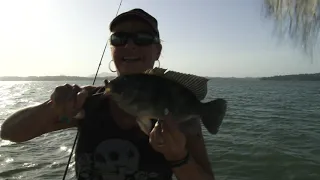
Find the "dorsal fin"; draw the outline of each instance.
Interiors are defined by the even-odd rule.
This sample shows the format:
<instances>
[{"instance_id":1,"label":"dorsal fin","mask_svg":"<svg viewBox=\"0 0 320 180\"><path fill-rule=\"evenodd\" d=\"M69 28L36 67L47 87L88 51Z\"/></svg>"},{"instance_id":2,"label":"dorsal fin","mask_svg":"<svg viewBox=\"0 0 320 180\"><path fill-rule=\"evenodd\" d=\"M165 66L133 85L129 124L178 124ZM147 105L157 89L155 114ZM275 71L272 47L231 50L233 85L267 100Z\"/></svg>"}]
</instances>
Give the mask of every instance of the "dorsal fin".
<instances>
[{"instance_id":1,"label":"dorsal fin","mask_svg":"<svg viewBox=\"0 0 320 180\"><path fill-rule=\"evenodd\" d=\"M167 69L159 68L153 68L155 69L150 69L144 72L147 74L151 74L161 76L168 79L172 80L182 85L188 89L195 94L195 95L199 100L203 100L205 97L207 93L207 82L210 80L206 78L190 74L188 74L172 71L167 71Z\"/></svg>"}]
</instances>

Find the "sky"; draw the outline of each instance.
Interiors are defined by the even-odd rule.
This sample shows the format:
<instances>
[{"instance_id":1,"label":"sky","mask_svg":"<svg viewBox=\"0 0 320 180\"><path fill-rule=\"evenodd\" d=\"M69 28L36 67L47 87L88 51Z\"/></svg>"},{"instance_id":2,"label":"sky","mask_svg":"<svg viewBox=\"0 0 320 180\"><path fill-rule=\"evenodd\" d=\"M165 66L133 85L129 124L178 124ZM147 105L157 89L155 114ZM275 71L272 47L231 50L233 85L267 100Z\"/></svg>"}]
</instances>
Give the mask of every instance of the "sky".
<instances>
[{"instance_id":1,"label":"sky","mask_svg":"<svg viewBox=\"0 0 320 180\"><path fill-rule=\"evenodd\" d=\"M262 0L123 0L119 13L135 8L141 8L148 12L158 19L161 39L163 40L163 51L160 59L161 67L173 70L205 76L218 77L256 77L289 74L320 72L320 62L312 62L300 49L293 47L289 42L280 42L273 33L273 23L261 17ZM106 42L110 35L109 24L116 14L120 1L121 0L0 0L0 76L30 76L67 75L86 76L95 74ZM110 47L108 46L99 72L110 72L107 64L111 61Z\"/></svg>"}]
</instances>

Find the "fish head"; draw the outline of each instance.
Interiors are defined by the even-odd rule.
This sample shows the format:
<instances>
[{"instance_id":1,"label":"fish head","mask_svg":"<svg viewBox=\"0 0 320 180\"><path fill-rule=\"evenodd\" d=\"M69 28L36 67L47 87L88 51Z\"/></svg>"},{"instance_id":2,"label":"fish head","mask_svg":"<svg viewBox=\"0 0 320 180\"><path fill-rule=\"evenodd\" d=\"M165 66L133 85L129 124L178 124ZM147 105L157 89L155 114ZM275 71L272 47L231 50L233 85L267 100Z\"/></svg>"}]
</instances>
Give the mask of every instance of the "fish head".
<instances>
[{"instance_id":1,"label":"fish head","mask_svg":"<svg viewBox=\"0 0 320 180\"><path fill-rule=\"evenodd\" d=\"M153 79L146 75L140 74L133 74L129 75L122 75L112 80L107 84L106 89L106 95L109 95L110 99L111 99L121 108L128 113L135 116L137 115L142 116L149 116L160 113L157 113L159 108L159 98L157 97L158 93L157 88ZM158 101L153 101L156 99Z\"/></svg>"},{"instance_id":2,"label":"fish head","mask_svg":"<svg viewBox=\"0 0 320 180\"><path fill-rule=\"evenodd\" d=\"M115 101L119 103L123 103L125 102L129 103L133 100L134 100L142 84L138 79L130 75L122 75L112 80L106 85L105 94L109 96Z\"/></svg>"}]
</instances>

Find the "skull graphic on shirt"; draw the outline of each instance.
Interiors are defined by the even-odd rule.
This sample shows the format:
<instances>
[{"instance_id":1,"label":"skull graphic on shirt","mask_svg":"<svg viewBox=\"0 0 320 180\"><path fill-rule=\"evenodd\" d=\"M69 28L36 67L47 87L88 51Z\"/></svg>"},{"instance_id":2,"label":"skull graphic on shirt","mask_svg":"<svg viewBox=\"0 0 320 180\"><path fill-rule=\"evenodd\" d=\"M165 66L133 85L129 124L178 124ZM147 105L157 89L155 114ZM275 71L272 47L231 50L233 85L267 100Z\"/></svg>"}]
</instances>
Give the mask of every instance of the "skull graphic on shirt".
<instances>
[{"instance_id":1,"label":"skull graphic on shirt","mask_svg":"<svg viewBox=\"0 0 320 180\"><path fill-rule=\"evenodd\" d=\"M95 151L94 156L94 170L98 172L101 175L103 180L110 180L108 179L117 180L126 180L127 177L134 174L138 170L140 154L136 147L130 142L125 140L117 139L111 139L105 141L98 145Z\"/></svg>"}]
</instances>

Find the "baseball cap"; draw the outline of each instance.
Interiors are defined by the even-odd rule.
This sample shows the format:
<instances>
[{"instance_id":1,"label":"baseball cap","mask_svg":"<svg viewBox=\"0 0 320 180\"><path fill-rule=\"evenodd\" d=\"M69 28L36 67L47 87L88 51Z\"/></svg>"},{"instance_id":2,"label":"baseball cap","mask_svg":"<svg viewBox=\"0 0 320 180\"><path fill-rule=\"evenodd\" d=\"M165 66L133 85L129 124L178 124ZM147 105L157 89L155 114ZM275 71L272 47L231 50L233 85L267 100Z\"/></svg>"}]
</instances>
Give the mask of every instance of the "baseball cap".
<instances>
[{"instance_id":1,"label":"baseball cap","mask_svg":"<svg viewBox=\"0 0 320 180\"><path fill-rule=\"evenodd\" d=\"M158 27L158 23L156 19L148 13L141 9L137 8L136 8L129 11L123 13L114 18L110 24L109 28L111 32L112 30L116 24L129 18L137 18L144 21L145 22L151 27L158 37L160 36L159 33Z\"/></svg>"}]
</instances>

